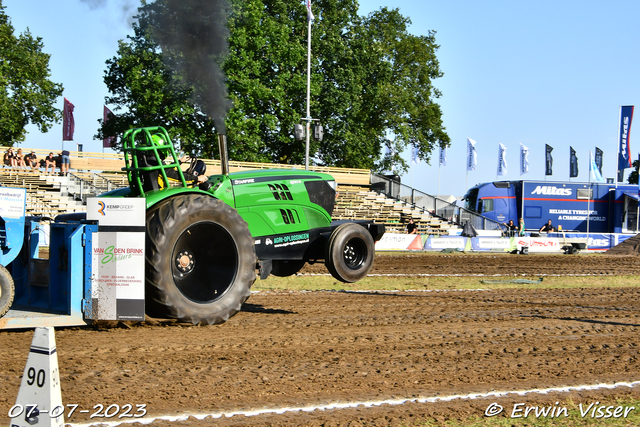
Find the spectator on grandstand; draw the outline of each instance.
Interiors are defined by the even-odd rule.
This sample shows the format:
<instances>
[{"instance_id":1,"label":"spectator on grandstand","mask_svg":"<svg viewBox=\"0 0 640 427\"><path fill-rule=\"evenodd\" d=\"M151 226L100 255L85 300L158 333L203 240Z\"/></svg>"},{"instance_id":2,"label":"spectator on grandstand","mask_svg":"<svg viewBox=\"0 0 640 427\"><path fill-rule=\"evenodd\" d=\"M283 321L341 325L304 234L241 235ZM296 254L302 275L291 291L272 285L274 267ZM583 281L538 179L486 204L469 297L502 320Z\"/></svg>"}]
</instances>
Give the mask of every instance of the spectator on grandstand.
<instances>
[{"instance_id":1,"label":"spectator on grandstand","mask_svg":"<svg viewBox=\"0 0 640 427\"><path fill-rule=\"evenodd\" d=\"M37 155L36 157L35 151L31 151L31 153L26 155L24 158L27 167L31 167L32 170L37 170L38 166Z\"/></svg>"},{"instance_id":2,"label":"spectator on grandstand","mask_svg":"<svg viewBox=\"0 0 640 427\"><path fill-rule=\"evenodd\" d=\"M554 232L555 230L555 229L552 225L552 221L550 218L547 223L541 227L539 231L542 232Z\"/></svg>"},{"instance_id":3,"label":"spectator on grandstand","mask_svg":"<svg viewBox=\"0 0 640 427\"><path fill-rule=\"evenodd\" d=\"M65 176L67 175L69 171L70 159L70 152L67 150L63 150L60 154L60 162L61 176Z\"/></svg>"},{"instance_id":4,"label":"spectator on grandstand","mask_svg":"<svg viewBox=\"0 0 640 427\"><path fill-rule=\"evenodd\" d=\"M417 224L415 224L412 218L410 218L406 228L407 234L417 234Z\"/></svg>"},{"instance_id":5,"label":"spectator on grandstand","mask_svg":"<svg viewBox=\"0 0 640 427\"><path fill-rule=\"evenodd\" d=\"M50 152L48 156L44 159L45 165L45 174L48 174L48 169L50 165L51 167L51 174L54 174L55 172L56 163L55 158L52 152Z\"/></svg>"},{"instance_id":6,"label":"spectator on grandstand","mask_svg":"<svg viewBox=\"0 0 640 427\"><path fill-rule=\"evenodd\" d=\"M17 165L19 168L26 169L26 164L22 151L22 149L18 149L16 156Z\"/></svg>"},{"instance_id":7,"label":"spectator on grandstand","mask_svg":"<svg viewBox=\"0 0 640 427\"><path fill-rule=\"evenodd\" d=\"M17 163L15 155L12 148L8 148L8 149L5 153L3 161L6 166L10 166L12 168L16 167Z\"/></svg>"}]
</instances>

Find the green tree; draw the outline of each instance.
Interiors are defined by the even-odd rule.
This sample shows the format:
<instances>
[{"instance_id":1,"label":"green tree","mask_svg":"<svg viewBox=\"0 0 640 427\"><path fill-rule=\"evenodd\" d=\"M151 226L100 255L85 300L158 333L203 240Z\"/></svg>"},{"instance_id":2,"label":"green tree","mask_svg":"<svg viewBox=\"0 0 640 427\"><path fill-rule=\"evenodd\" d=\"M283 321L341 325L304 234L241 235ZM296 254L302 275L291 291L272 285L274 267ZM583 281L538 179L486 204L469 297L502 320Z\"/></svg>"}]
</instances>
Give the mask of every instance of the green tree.
<instances>
[{"instance_id":1,"label":"green tree","mask_svg":"<svg viewBox=\"0 0 640 427\"><path fill-rule=\"evenodd\" d=\"M50 79L49 61L50 55L44 53L42 39L38 37L34 38L28 30L18 36L14 35L14 30L9 18L4 12L5 8L0 0L0 143L11 146L17 143L24 141L26 133L25 128L29 123L35 124L41 132L47 132L53 124L59 122L62 116L62 112L53 106L57 99L62 93L63 89L61 84L54 83Z\"/></svg>"},{"instance_id":2,"label":"green tree","mask_svg":"<svg viewBox=\"0 0 640 427\"><path fill-rule=\"evenodd\" d=\"M202 96L211 85L203 76L188 70L195 58L203 59L200 69L223 64L230 98L233 105L226 118L231 159L297 164L304 162L305 143L293 139L293 127L306 113L307 19L304 3L279 0L232 0L228 18L230 55L226 56L214 47L204 46L194 56L191 45L182 50L166 42L169 34L176 38L176 28L184 28L182 38L200 43L210 31L201 29L199 22L192 20L193 13L176 12L174 0L156 0L151 6L143 3L133 37L121 44L117 57L109 60L105 80L112 94L106 101L126 111L113 122L103 125L101 132L121 132L130 127L148 124L167 124L173 133L182 135L182 142L200 147L201 152L214 153L218 150L207 132L213 132L211 124L184 115L209 117L211 110ZM313 141L311 150L320 165L404 170L407 166L399 155L408 146L416 146L421 158L428 161L431 150L440 145L448 146L449 139L442 125L440 106L433 101L441 95L431 84L431 80L441 76L435 53L438 49L433 32L425 37L412 36L406 29L410 22L396 10L382 9L365 17L358 16L356 0L318 0L314 5L315 19L312 34L312 114L325 128L324 142ZM180 4L187 10L197 10L198 0L182 0ZM392 153L378 162L385 147ZM184 126L175 132L176 121ZM196 139L200 132L207 133L206 137Z\"/></svg>"}]
</instances>

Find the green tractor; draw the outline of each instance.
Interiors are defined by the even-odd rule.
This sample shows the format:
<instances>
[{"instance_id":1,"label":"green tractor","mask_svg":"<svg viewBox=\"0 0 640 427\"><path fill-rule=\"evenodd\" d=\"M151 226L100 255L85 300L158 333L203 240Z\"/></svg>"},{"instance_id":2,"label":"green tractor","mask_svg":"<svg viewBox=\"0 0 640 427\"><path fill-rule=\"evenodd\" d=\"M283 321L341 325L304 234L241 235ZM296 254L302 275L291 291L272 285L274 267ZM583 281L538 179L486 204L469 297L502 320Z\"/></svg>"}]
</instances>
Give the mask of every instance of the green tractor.
<instances>
[{"instance_id":1,"label":"green tractor","mask_svg":"<svg viewBox=\"0 0 640 427\"><path fill-rule=\"evenodd\" d=\"M384 226L367 221L332 221L331 216L335 204L336 184L331 175L303 170L263 170L229 173L225 135L219 135L222 171L221 175L211 175L206 182L188 184L180 167L180 163L166 130L160 126L128 130L122 137L129 187L109 192L100 197L146 197L146 311L149 316L174 318L195 323L215 324L224 322L240 310L242 304L248 297L257 272L263 280L271 274L282 277L296 274L307 263L324 262L329 272L339 281L356 282L365 277L371 269L374 258L374 243L384 235Z\"/></svg>"}]
</instances>

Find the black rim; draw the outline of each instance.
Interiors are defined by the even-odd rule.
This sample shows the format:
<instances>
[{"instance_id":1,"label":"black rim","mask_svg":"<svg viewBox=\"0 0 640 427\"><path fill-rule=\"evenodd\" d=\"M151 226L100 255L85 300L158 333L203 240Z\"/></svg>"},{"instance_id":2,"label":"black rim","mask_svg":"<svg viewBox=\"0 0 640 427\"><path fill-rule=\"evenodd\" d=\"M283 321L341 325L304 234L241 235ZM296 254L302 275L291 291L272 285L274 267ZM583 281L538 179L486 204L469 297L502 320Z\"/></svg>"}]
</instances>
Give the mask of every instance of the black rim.
<instances>
[{"instance_id":1,"label":"black rim","mask_svg":"<svg viewBox=\"0 0 640 427\"><path fill-rule=\"evenodd\" d=\"M210 303L221 297L234 281L237 273L238 259L237 248L233 239L226 229L213 222L201 222L190 225L177 240L172 252L172 273L175 284L179 291L187 298L197 303Z\"/></svg>"},{"instance_id":2,"label":"black rim","mask_svg":"<svg viewBox=\"0 0 640 427\"><path fill-rule=\"evenodd\" d=\"M348 241L345 246L343 250L343 258L347 267L354 270L359 269L365 262L367 258L368 254L367 249L365 243L362 239L357 238L353 238Z\"/></svg>"}]
</instances>

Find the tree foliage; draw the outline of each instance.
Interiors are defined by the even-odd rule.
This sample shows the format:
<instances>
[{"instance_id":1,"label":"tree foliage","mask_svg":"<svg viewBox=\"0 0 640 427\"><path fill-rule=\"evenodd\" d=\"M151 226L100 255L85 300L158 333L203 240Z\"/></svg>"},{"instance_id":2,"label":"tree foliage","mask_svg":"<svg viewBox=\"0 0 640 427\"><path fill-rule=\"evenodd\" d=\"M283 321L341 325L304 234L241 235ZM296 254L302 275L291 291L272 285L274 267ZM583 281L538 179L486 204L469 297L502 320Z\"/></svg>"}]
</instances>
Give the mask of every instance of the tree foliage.
<instances>
[{"instance_id":1,"label":"tree foliage","mask_svg":"<svg viewBox=\"0 0 640 427\"><path fill-rule=\"evenodd\" d=\"M30 123L35 124L41 132L46 132L50 129L51 125L60 121L62 114L60 110L55 108L54 104L63 91L62 85L50 81L49 59L50 55L44 53L42 39L38 37L34 38L28 30L17 36L0 0L0 142L5 145L11 146L24 140L26 133L25 127Z\"/></svg>"},{"instance_id":2,"label":"tree foliage","mask_svg":"<svg viewBox=\"0 0 640 427\"><path fill-rule=\"evenodd\" d=\"M635 159L632 163L633 169L630 173L630 174L628 178L628 183L631 184L638 184L639 173L640 167L640 159L636 160Z\"/></svg>"},{"instance_id":3,"label":"tree foliage","mask_svg":"<svg viewBox=\"0 0 640 427\"><path fill-rule=\"evenodd\" d=\"M440 107L435 101L441 94L432 85L433 80L442 76L436 56L437 46L433 31L427 36L415 36L408 33L410 21L396 10L384 8L365 17L357 15L357 0L318 0L313 3L315 19L312 26L311 114L326 129L323 142L312 141L311 152L317 164L324 165L402 171L407 166L399 154L411 145L418 148L419 157L428 161L431 151L439 146L448 146L450 141L442 124ZM280 0L231 0L229 14L229 56L211 53L209 59L221 64L225 72L229 98L233 105L226 118L231 159L297 164L304 163L305 143L293 139L293 128L306 115L307 13L303 3ZM131 127L163 124L191 151L216 153L214 129L201 94L210 85L201 78L185 71L181 64L191 62L190 56L165 44L166 34L175 34L175 29L166 26L185 27L171 10L173 0L157 0L151 4L142 3L134 35L120 45L117 56L108 61L105 82L113 95L107 98L107 103L114 104L117 117L101 126L98 137L120 133ZM181 0L183 6L194 11L203 0ZM187 30L184 36L189 40L198 38ZM161 19L164 12L174 20ZM192 23L186 28L198 27Z\"/></svg>"}]
</instances>

